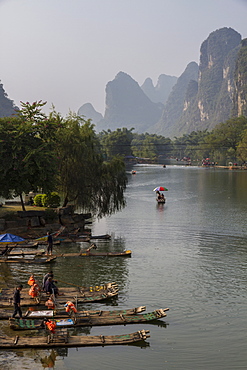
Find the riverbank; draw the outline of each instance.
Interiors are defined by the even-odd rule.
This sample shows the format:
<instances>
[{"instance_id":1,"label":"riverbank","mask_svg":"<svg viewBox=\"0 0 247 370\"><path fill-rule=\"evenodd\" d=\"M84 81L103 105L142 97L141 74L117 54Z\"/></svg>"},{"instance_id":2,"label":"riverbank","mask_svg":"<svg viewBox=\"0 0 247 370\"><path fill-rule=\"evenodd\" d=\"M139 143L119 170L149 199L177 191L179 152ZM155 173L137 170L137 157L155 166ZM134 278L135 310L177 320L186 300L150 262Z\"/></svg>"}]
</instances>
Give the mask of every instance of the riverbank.
<instances>
[{"instance_id":1,"label":"riverbank","mask_svg":"<svg viewBox=\"0 0 247 370\"><path fill-rule=\"evenodd\" d=\"M65 208L51 209L42 207L28 206L25 207L26 211L23 211L21 205L16 203L14 204L5 204L0 207L0 233L11 233L20 236L25 239L34 239L45 236L48 231L52 233L57 232L63 225L69 233L75 229L80 230L84 230L86 224L91 224L91 214L78 214L73 212L73 207L70 206Z\"/></svg>"}]
</instances>

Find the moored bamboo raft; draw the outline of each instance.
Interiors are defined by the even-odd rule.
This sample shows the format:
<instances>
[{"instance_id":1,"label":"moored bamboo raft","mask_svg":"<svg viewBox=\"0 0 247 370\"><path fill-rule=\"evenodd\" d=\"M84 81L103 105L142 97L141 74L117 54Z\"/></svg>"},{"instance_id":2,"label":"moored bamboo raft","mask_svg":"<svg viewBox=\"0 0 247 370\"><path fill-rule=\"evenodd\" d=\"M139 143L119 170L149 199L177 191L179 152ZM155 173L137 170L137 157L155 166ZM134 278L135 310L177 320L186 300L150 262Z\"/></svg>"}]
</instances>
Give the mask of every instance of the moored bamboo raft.
<instances>
[{"instance_id":1,"label":"moored bamboo raft","mask_svg":"<svg viewBox=\"0 0 247 370\"><path fill-rule=\"evenodd\" d=\"M26 251L20 250L14 250L9 253L8 252L8 257L19 256L42 256L44 255L46 251L43 249L39 249L41 250L30 250Z\"/></svg>"},{"instance_id":2,"label":"moored bamboo raft","mask_svg":"<svg viewBox=\"0 0 247 370\"><path fill-rule=\"evenodd\" d=\"M54 301L57 306L64 304L68 301L75 303L81 303L94 302L101 301L106 299L111 298L117 295L119 289L117 283L107 283L107 284L91 287L64 287L59 289L59 294ZM45 305L45 303L49 297L45 292L40 292L39 296L35 298L31 298L28 293L29 289L28 288L24 288L21 293L21 306L30 306ZM0 307L8 307L12 305L12 302L14 290L8 289L0 289Z\"/></svg>"},{"instance_id":3,"label":"moored bamboo raft","mask_svg":"<svg viewBox=\"0 0 247 370\"><path fill-rule=\"evenodd\" d=\"M31 348L44 348L67 347L75 347L94 346L117 345L129 344L137 342L144 341L150 337L148 330L141 330L134 333L118 335L106 336L101 335L97 336L70 336L67 329L61 329L61 331L54 334L54 335L30 337L18 336L14 337L0 336L0 349Z\"/></svg>"},{"instance_id":4,"label":"moored bamboo raft","mask_svg":"<svg viewBox=\"0 0 247 370\"><path fill-rule=\"evenodd\" d=\"M55 323L57 328L64 327L73 327L92 326L115 325L124 325L128 324L148 322L160 319L165 317L167 309L158 309L152 312L143 314L139 314L125 315L121 314L113 316L102 316L76 315L70 318L60 319L52 319L53 323ZM44 320L32 319L31 318L25 319L13 318L9 318L9 325L12 330L17 330L45 329L45 325Z\"/></svg>"},{"instance_id":5,"label":"moored bamboo raft","mask_svg":"<svg viewBox=\"0 0 247 370\"><path fill-rule=\"evenodd\" d=\"M132 252L129 250L122 252L92 252L91 250L89 251L85 251L78 253L64 253L58 254L58 253L54 256L59 257L131 257Z\"/></svg>"},{"instance_id":6,"label":"moored bamboo raft","mask_svg":"<svg viewBox=\"0 0 247 370\"><path fill-rule=\"evenodd\" d=\"M140 313L146 310L146 306L140 306L135 308L122 310L88 310L78 311L76 315L78 316L103 317L108 316L110 317L122 315L132 315ZM65 311L63 306L63 309L47 310L27 310L24 315L24 318L36 319L51 318L70 318L71 314ZM7 320L13 315L13 310L0 309L0 320Z\"/></svg>"},{"instance_id":7,"label":"moored bamboo raft","mask_svg":"<svg viewBox=\"0 0 247 370\"><path fill-rule=\"evenodd\" d=\"M35 255L33 258L29 258L14 256L8 256L0 258L0 263L20 263L33 264L37 264L46 263L55 262L55 261L57 257L54 255L55 256L44 257L40 256L37 259Z\"/></svg>"}]
</instances>

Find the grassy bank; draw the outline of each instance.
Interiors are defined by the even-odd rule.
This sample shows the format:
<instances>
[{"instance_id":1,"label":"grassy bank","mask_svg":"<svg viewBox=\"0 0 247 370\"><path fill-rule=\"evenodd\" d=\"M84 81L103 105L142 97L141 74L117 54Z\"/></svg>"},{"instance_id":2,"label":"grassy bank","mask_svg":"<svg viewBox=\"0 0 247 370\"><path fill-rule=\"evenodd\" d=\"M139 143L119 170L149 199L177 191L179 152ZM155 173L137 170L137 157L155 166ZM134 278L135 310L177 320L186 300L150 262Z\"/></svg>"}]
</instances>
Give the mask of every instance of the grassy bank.
<instances>
[{"instance_id":1,"label":"grassy bank","mask_svg":"<svg viewBox=\"0 0 247 370\"><path fill-rule=\"evenodd\" d=\"M22 211L22 208L20 204L15 204L11 205L7 204L8 205L2 205L2 207L0 207L0 218L13 217L17 214L17 211ZM30 210L45 211L45 208L43 207L29 206L25 206L25 210L28 211Z\"/></svg>"}]
</instances>

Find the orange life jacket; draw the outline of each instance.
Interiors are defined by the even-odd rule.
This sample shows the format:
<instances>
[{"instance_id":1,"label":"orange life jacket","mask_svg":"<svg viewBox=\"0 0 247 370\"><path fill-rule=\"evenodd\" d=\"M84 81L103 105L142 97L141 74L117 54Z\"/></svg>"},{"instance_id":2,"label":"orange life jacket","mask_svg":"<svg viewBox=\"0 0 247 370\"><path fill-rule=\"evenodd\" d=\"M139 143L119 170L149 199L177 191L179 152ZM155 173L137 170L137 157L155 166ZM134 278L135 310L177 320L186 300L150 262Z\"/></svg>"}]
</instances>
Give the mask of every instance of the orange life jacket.
<instances>
[{"instance_id":1,"label":"orange life jacket","mask_svg":"<svg viewBox=\"0 0 247 370\"><path fill-rule=\"evenodd\" d=\"M46 325L49 331L50 331L54 334L55 333L56 323L53 321L49 320L45 322Z\"/></svg>"},{"instance_id":2,"label":"orange life jacket","mask_svg":"<svg viewBox=\"0 0 247 370\"><path fill-rule=\"evenodd\" d=\"M37 284L35 282L31 287L29 291L29 295L34 298L35 297L37 297L38 296L39 288Z\"/></svg>"},{"instance_id":3,"label":"orange life jacket","mask_svg":"<svg viewBox=\"0 0 247 370\"><path fill-rule=\"evenodd\" d=\"M66 306L66 311L67 313L71 311L70 310L74 311L74 313L77 313L77 310L74 304L70 301L66 302L65 308Z\"/></svg>"},{"instance_id":4,"label":"orange life jacket","mask_svg":"<svg viewBox=\"0 0 247 370\"><path fill-rule=\"evenodd\" d=\"M32 286L35 282L35 280L33 276L30 276L29 280L28 281L28 285Z\"/></svg>"},{"instance_id":5,"label":"orange life jacket","mask_svg":"<svg viewBox=\"0 0 247 370\"><path fill-rule=\"evenodd\" d=\"M52 299L49 298L45 303L45 305L46 305L48 309L55 309L55 305Z\"/></svg>"}]
</instances>

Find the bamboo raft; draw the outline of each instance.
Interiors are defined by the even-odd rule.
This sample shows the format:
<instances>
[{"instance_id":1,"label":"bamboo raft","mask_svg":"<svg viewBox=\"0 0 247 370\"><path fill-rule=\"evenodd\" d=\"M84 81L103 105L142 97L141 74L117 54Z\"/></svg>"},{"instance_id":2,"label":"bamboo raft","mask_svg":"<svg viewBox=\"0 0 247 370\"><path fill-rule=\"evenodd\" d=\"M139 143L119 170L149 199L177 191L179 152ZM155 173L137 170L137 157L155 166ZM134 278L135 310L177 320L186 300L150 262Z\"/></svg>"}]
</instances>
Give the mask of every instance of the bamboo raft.
<instances>
[{"instance_id":1,"label":"bamboo raft","mask_svg":"<svg viewBox=\"0 0 247 370\"><path fill-rule=\"evenodd\" d=\"M122 315L132 315L136 314L141 313L146 310L146 306L140 306L135 308L122 310L88 310L78 311L76 315L77 316L103 317L107 316L108 317L112 317ZM63 309L47 310L27 310L24 315L24 318L33 319L40 319L49 318L54 319L62 318L62 319L71 317L71 314L65 311L63 306ZM8 310L0 309L0 320L7 320L13 315L13 310Z\"/></svg>"},{"instance_id":2,"label":"bamboo raft","mask_svg":"<svg viewBox=\"0 0 247 370\"><path fill-rule=\"evenodd\" d=\"M14 256L13 257L9 256L4 257L0 258L0 263L25 263L30 264L28 263L37 264L46 263L55 262L55 261L57 257L54 254L53 256L45 257L39 257L38 259L35 255L33 258L29 258Z\"/></svg>"},{"instance_id":3,"label":"bamboo raft","mask_svg":"<svg viewBox=\"0 0 247 370\"><path fill-rule=\"evenodd\" d=\"M15 248L22 249L26 249L32 248L34 249L41 245L47 245L47 241L45 240L37 240L35 239L34 241L30 241L26 242L12 244L8 243L1 243L0 248L0 255L2 250L3 251L6 247L7 246L9 250L13 250ZM62 241L58 240L54 240L53 243L53 245L60 245Z\"/></svg>"},{"instance_id":4,"label":"bamboo raft","mask_svg":"<svg viewBox=\"0 0 247 370\"><path fill-rule=\"evenodd\" d=\"M39 249L41 250L30 251L32 250L25 251L21 250L15 251L15 250L10 252L8 255L8 257L19 256L24 256L22 257L29 256L42 256L47 252L43 249Z\"/></svg>"},{"instance_id":5,"label":"bamboo raft","mask_svg":"<svg viewBox=\"0 0 247 370\"><path fill-rule=\"evenodd\" d=\"M44 348L67 347L75 347L94 346L117 345L129 344L144 341L150 337L148 330L143 330L135 332L136 333L118 335L106 336L101 335L97 336L70 336L66 328L54 334L55 335L51 334L47 336L26 337L22 336L10 337L0 337L0 348L3 349L28 348Z\"/></svg>"},{"instance_id":6,"label":"bamboo raft","mask_svg":"<svg viewBox=\"0 0 247 370\"><path fill-rule=\"evenodd\" d=\"M52 320L58 328L63 327L73 327L92 326L115 325L124 325L128 324L148 322L160 319L166 317L166 312L170 309L158 309L150 313L140 314L125 315L121 314L112 316L106 316L80 315L76 315L70 318L60 319L54 319ZM44 329L45 325L44 320L30 319L9 318L9 325L11 329L16 330L31 330Z\"/></svg>"},{"instance_id":7,"label":"bamboo raft","mask_svg":"<svg viewBox=\"0 0 247 370\"><path fill-rule=\"evenodd\" d=\"M58 240L64 243L83 242L89 242L92 240L96 240L100 241L101 240L108 241L111 239L111 235L107 234L101 235L84 235L86 234L80 235L74 234L70 234L66 236L61 235L61 236L56 237L56 240Z\"/></svg>"},{"instance_id":8,"label":"bamboo raft","mask_svg":"<svg viewBox=\"0 0 247 370\"><path fill-rule=\"evenodd\" d=\"M55 300L56 307L57 306L64 304L68 301L70 301L75 304L78 303L87 303L100 301L108 299L118 295L118 285L115 283L106 283L108 284L98 286L90 287L64 287L59 289L60 293ZM45 292L40 292L39 296L35 298L31 298L28 294L29 288L24 288L21 293L21 306L32 306L45 305L45 303L49 297ZM12 305L13 295L14 291L10 289L0 289L0 308L8 307Z\"/></svg>"},{"instance_id":9,"label":"bamboo raft","mask_svg":"<svg viewBox=\"0 0 247 370\"><path fill-rule=\"evenodd\" d=\"M89 251L85 251L78 253L64 253L54 255L57 257L131 257L132 252L129 250L122 252L91 252L91 250Z\"/></svg>"},{"instance_id":10,"label":"bamboo raft","mask_svg":"<svg viewBox=\"0 0 247 370\"><path fill-rule=\"evenodd\" d=\"M77 253L60 253L54 254L46 259L54 259L58 257L93 257L91 256L98 257L131 257L132 252L130 250L122 252L94 252L90 251L85 251ZM35 257L37 257L44 255L45 251L43 250L39 250L41 251L30 251L26 252L20 251L14 251L9 254L5 257L1 259L0 258L0 262L12 262L12 261L16 262L17 258L12 258L15 257L22 257L21 261L24 262L28 261L31 262L33 261L36 263L41 263L39 262L35 262L34 260L39 260ZM25 259L25 256L30 256L33 255L34 257L33 259ZM20 262L19 259L21 258L18 258L18 262Z\"/></svg>"}]
</instances>

